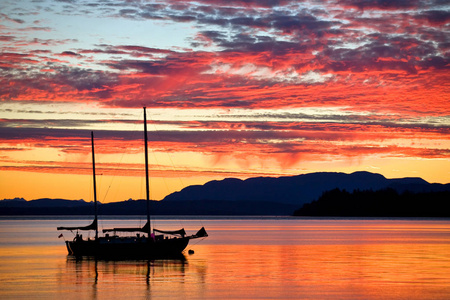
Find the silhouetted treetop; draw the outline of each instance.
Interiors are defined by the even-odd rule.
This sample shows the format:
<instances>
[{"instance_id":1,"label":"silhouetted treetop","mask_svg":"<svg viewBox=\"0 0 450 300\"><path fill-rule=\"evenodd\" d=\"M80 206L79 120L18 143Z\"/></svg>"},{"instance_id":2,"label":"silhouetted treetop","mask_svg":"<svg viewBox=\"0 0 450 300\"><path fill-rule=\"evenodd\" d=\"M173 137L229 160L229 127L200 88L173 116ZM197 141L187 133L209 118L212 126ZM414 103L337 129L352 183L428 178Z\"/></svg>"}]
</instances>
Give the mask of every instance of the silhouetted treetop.
<instances>
[{"instance_id":1,"label":"silhouetted treetop","mask_svg":"<svg viewBox=\"0 0 450 300\"><path fill-rule=\"evenodd\" d=\"M351 193L345 190L335 189L324 192L318 200L302 205L304 206L294 212L294 216L347 216L370 217L450 217L450 213L448 209L450 202L450 191L434 192L422 192L416 193L407 191L400 193L393 189L388 188L376 191L368 190L355 190Z\"/></svg>"}]
</instances>

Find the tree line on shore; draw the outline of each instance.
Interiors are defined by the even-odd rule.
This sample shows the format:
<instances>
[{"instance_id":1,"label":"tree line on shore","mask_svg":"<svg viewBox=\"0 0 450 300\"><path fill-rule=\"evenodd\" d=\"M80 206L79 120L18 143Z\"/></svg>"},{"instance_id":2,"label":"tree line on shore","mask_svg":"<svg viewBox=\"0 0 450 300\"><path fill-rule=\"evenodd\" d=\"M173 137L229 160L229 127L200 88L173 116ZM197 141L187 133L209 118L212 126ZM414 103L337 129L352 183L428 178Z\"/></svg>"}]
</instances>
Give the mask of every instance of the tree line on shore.
<instances>
[{"instance_id":1,"label":"tree line on shore","mask_svg":"<svg viewBox=\"0 0 450 300\"><path fill-rule=\"evenodd\" d=\"M305 204L299 209L294 212L294 216L333 216L382 217L450 217L450 210L448 209L450 202L450 191L432 192L420 192L416 193L405 191L407 192L400 193L393 189L389 188L375 191L371 190L356 190L349 192L344 189L337 188L332 190L324 192L318 200Z\"/></svg>"}]
</instances>

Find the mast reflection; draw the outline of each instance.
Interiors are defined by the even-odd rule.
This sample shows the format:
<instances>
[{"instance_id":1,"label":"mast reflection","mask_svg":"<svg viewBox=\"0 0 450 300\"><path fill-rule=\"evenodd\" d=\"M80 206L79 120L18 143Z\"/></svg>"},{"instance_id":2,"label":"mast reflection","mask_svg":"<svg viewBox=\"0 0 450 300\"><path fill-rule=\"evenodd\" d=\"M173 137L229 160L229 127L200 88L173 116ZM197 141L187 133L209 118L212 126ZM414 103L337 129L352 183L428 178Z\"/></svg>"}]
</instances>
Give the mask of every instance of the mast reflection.
<instances>
[{"instance_id":1,"label":"mast reflection","mask_svg":"<svg viewBox=\"0 0 450 300\"><path fill-rule=\"evenodd\" d=\"M184 278L188 264L185 255L178 255L180 256L161 259L103 259L92 257L77 257L67 256L66 270L68 274L74 274L74 280L78 283L85 283L89 280L95 284L119 280L122 281L145 282L148 286L154 279L159 281L172 280L175 275L177 279Z\"/></svg>"}]
</instances>

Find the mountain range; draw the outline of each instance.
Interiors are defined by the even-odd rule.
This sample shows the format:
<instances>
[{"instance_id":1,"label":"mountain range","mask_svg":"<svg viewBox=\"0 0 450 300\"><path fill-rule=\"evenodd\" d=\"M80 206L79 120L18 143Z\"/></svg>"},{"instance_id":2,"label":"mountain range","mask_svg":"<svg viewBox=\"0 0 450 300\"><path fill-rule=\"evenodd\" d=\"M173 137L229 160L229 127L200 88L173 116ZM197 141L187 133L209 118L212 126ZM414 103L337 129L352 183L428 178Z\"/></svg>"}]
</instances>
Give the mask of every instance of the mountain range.
<instances>
[{"instance_id":1,"label":"mountain range","mask_svg":"<svg viewBox=\"0 0 450 300\"><path fill-rule=\"evenodd\" d=\"M180 191L172 193L160 201L151 201L151 212L155 215L290 215L305 204L318 199L323 193L337 188L351 192L355 190L370 190L375 191L390 188L400 193L407 191L415 193L450 191L450 184L429 183L421 178L406 178L388 179L379 174L367 172L356 172L351 174L330 172L321 172L294 176L278 177L257 177L244 180L232 178L211 181L201 185L188 186ZM22 215L26 214L49 215L81 215L93 213L93 203L80 200L48 199L40 199L28 201L22 199L0 200L0 215ZM99 205L99 214L112 215L132 215L145 213L146 209L145 200L129 200L120 202L108 203Z\"/></svg>"},{"instance_id":2,"label":"mountain range","mask_svg":"<svg viewBox=\"0 0 450 300\"><path fill-rule=\"evenodd\" d=\"M203 185L195 185L187 187L178 192L175 192L165 197L163 201L207 200L210 201L261 201L279 203L292 204L299 206L317 199L326 191L337 188L348 191L359 190L377 190L391 188L401 193L405 191L418 192L429 192L449 190L450 184L431 184L420 178L408 178L388 179L379 174L367 172L355 172L350 174L329 172L320 172L301 175L275 178L269 177L263 177L251 178L244 180L230 178L219 181L211 181Z\"/></svg>"}]
</instances>

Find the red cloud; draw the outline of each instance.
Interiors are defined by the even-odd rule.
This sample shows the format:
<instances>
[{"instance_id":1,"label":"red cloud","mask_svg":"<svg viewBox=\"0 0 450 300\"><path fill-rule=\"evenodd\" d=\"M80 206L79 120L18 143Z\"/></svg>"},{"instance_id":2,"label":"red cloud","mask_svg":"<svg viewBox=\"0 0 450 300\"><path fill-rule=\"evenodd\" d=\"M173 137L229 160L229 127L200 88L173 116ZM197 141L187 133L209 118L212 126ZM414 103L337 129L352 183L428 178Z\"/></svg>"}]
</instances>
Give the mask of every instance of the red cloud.
<instances>
[{"instance_id":1,"label":"red cloud","mask_svg":"<svg viewBox=\"0 0 450 300\"><path fill-rule=\"evenodd\" d=\"M189 24L196 32L187 38L192 49L172 47L166 49L145 45L140 39L124 44L97 44L92 47L60 49L61 45L69 45L75 39L41 39L22 36L27 32L4 27L0 40L7 45L0 58L0 99L8 103L35 102L95 102L104 107L150 107L181 109L194 108L201 109L222 108L288 110L292 108L325 108L354 113L334 116L301 117L284 122L254 120L250 121L191 121L170 123L185 131L166 131L162 137L152 137L152 146L165 152L200 152L219 161L222 157L233 158L244 166L248 157L279 160L280 165L290 165L300 160L371 156L435 158L448 158L449 153L440 143L448 137L449 94L448 83L450 65L448 39L443 27L448 24L449 13L431 3L419 9L420 1L375 1L344 0L315 3L315 9L302 9L287 1L174 1L167 5L143 5L138 1L129 1L120 6L114 15L119 23L121 18ZM89 155L88 131L67 129L73 126L84 128L88 124L61 124L62 130L42 129L42 123L29 120L15 120L13 125L6 117L1 123L0 149L8 153L36 147L57 149L61 153ZM101 154L141 152L141 141L124 132L103 132L96 151ZM73 169L83 173L87 165L30 162L25 168L55 172ZM123 169L130 168L130 175L137 166L123 165ZM15 21L6 15L0 15L4 20ZM120 122L104 119L104 123Z\"/></svg>"}]
</instances>

